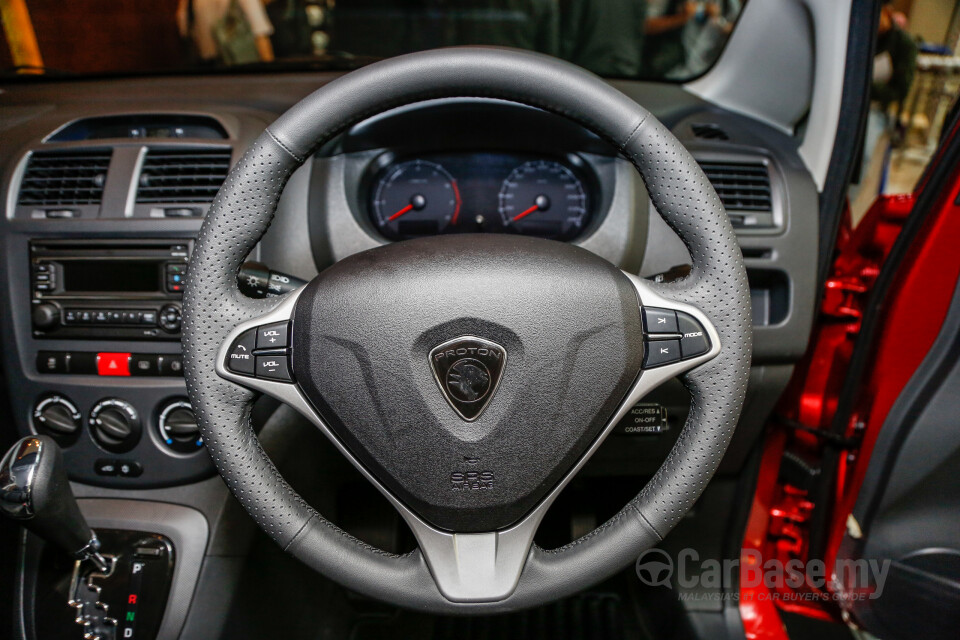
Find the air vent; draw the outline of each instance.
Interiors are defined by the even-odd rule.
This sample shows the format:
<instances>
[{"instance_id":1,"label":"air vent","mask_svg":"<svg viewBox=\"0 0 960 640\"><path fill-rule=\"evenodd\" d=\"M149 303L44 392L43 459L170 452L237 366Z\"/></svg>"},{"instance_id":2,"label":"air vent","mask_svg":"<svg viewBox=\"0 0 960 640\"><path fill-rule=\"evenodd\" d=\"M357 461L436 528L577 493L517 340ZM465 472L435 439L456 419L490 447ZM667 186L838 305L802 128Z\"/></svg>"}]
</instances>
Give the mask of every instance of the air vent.
<instances>
[{"instance_id":1,"label":"air vent","mask_svg":"<svg viewBox=\"0 0 960 640\"><path fill-rule=\"evenodd\" d=\"M208 203L212 201L230 169L231 153L229 149L152 149L147 153L140 175L136 202L141 204L150 203Z\"/></svg>"},{"instance_id":2,"label":"air vent","mask_svg":"<svg viewBox=\"0 0 960 640\"><path fill-rule=\"evenodd\" d=\"M93 150L40 151L31 154L21 182L18 200L18 205L31 206L95 205L100 203L112 153L109 149Z\"/></svg>"},{"instance_id":3,"label":"air vent","mask_svg":"<svg viewBox=\"0 0 960 640\"><path fill-rule=\"evenodd\" d=\"M700 161L701 166L714 187L727 211L750 212L772 212L771 182L767 166L760 162L716 162Z\"/></svg>"},{"instance_id":4,"label":"air vent","mask_svg":"<svg viewBox=\"0 0 960 640\"><path fill-rule=\"evenodd\" d=\"M691 129L695 137L703 139L727 141L729 138L728 134L721 128L717 125L713 124L701 123L699 124L692 124Z\"/></svg>"}]
</instances>

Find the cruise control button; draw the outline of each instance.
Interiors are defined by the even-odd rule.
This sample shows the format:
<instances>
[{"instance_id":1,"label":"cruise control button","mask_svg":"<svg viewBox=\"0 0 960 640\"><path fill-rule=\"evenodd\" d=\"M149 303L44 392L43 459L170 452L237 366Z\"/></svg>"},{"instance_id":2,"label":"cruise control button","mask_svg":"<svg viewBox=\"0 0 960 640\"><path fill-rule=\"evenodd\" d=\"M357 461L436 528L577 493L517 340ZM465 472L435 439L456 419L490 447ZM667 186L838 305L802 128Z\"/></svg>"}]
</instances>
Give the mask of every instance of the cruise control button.
<instances>
[{"instance_id":1,"label":"cruise control button","mask_svg":"<svg viewBox=\"0 0 960 640\"><path fill-rule=\"evenodd\" d=\"M681 312L677 312L679 331L682 335L680 342L681 352L683 358L688 358L701 355L709 351L710 345L709 340L704 329L694 317L688 314Z\"/></svg>"},{"instance_id":2,"label":"cruise control button","mask_svg":"<svg viewBox=\"0 0 960 640\"><path fill-rule=\"evenodd\" d=\"M256 349L279 349L288 347L288 322L280 322L258 327L257 332Z\"/></svg>"},{"instance_id":3,"label":"cruise control button","mask_svg":"<svg viewBox=\"0 0 960 640\"><path fill-rule=\"evenodd\" d=\"M227 369L235 373L246 375L254 375L255 369L255 362L253 354L256 338L256 329L251 329L241 334L233 343L228 354L226 365Z\"/></svg>"},{"instance_id":4,"label":"cruise control button","mask_svg":"<svg viewBox=\"0 0 960 640\"><path fill-rule=\"evenodd\" d=\"M665 365L679 361L681 357L680 352L680 340L663 340L661 341L650 341L647 343L646 354L643 367L648 368Z\"/></svg>"},{"instance_id":5,"label":"cruise control button","mask_svg":"<svg viewBox=\"0 0 960 640\"><path fill-rule=\"evenodd\" d=\"M287 357L283 355L256 356L256 377L287 382L292 381L287 361Z\"/></svg>"},{"instance_id":6,"label":"cruise control button","mask_svg":"<svg viewBox=\"0 0 960 640\"><path fill-rule=\"evenodd\" d=\"M643 316L644 328L647 333L678 333L677 319L674 310L647 307L643 307Z\"/></svg>"}]
</instances>

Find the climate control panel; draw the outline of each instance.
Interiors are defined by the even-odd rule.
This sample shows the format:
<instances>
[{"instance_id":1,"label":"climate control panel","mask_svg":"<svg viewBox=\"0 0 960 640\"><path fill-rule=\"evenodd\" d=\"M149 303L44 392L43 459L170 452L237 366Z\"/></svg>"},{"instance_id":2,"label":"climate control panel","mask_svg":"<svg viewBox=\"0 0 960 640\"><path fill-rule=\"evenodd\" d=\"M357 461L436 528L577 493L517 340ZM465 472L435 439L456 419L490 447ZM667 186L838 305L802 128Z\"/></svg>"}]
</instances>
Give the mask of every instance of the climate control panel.
<instances>
[{"instance_id":1,"label":"climate control panel","mask_svg":"<svg viewBox=\"0 0 960 640\"><path fill-rule=\"evenodd\" d=\"M166 486L213 475L212 465L206 453L195 415L188 399L182 395L165 395L146 406L117 395L83 396L75 400L62 393L46 393L35 398L30 416L30 424L34 432L49 435L57 440L64 452L64 457L71 479L106 486Z\"/></svg>"}]
</instances>

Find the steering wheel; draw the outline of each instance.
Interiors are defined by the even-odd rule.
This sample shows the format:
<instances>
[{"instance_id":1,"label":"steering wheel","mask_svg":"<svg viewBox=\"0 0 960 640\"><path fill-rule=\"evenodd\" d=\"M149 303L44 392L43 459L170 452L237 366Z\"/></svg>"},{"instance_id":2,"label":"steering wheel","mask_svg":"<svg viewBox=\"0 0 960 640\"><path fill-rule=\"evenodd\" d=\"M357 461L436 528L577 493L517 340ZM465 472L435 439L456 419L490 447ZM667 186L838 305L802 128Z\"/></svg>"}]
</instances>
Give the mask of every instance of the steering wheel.
<instances>
[{"instance_id":1,"label":"steering wheel","mask_svg":"<svg viewBox=\"0 0 960 640\"><path fill-rule=\"evenodd\" d=\"M184 295L183 342L187 388L207 449L225 483L261 528L287 552L350 589L406 607L441 613L501 612L537 605L571 594L614 574L662 539L691 507L715 471L737 423L744 398L751 355L750 297L740 250L720 200L695 161L670 132L647 111L591 73L536 53L489 48L454 48L407 55L372 64L323 86L272 123L233 168L212 204L195 245ZM505 99L565 116L603 137L636 166L658 211L685 243L693 260L691 274L679 282L658 285L623 272L599 257L570 244L509 234L447 235L390 244L345 258L285 298L252 300L239 293L237 270L269 227L286 180L322 144L359 121L395 107L434 98L473 96ZM680 375L692 398L690 415L664 463L638 495L608 522L563 548L547 551L532 544L534 532L553 500L639 399L666 380ZM292 490L262 450L251 426L251 406L259 391L297 408L392 502L414 534L419 548L405 555L394 555L360 542L325 519Z\"/></svg>"}]
</instances>

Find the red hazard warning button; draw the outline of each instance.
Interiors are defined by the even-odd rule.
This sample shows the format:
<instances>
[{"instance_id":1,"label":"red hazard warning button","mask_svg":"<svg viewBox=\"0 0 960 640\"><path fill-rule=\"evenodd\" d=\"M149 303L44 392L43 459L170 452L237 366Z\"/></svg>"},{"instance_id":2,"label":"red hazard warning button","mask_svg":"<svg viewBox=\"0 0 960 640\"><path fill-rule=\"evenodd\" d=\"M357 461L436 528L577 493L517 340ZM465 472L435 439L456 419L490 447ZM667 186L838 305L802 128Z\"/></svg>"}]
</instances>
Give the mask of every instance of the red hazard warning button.
<instances>
[{"instance_id":1,"label":"red hazard warning button","mask_svg":"<svg viewBox=\"0 0 960 640\"><path fill-rule=\"evenodd\" d=\"M129 363L131 353L112 353L102 352L97 354L97 369L98 375L105 376L130 376Z\"/></svg>"}]
</instances>

